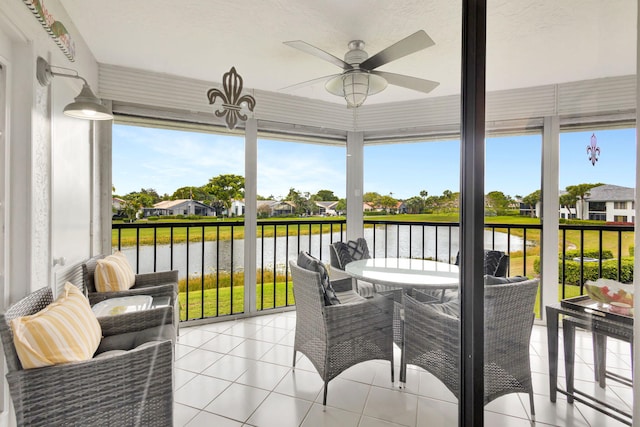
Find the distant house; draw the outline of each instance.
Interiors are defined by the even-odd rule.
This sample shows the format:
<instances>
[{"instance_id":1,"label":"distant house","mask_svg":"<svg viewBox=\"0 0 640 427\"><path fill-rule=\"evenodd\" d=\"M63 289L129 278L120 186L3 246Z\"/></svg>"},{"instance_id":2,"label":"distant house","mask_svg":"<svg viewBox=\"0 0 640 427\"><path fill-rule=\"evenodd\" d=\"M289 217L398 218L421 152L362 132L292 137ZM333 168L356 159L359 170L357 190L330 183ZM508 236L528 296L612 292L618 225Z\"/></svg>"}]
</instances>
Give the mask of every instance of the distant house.
<instances>
[{"instance_id":1,"label":"distant house","mask_svg":"<svg viewBox=\"0 0 640 427\"><path fill-rule=\"evenodd\" d=\"M634 208L635 192L634 188L625 187L613 185L603 185L590 189L589 196L585 197L586 205L584 211L580 209L580 201L577 202L578 211L586 213L586 218L593 220L601 220L609 222L635 222L635 213Z\"/></svg>"},{"instance_id":2,"label":"distant house","mask_svg":"<svg viewBox=\"0 0 640 427\"><path fill-rule=\"evenodd\" d=\"M295 211L295 206L292 202L286 201L279 201L271 206L272 216L276 216L293 215Z\"/></svg>"},{"instance_id":3,"label":"distant house","mask_svg":"<svg viewBox=\"0 0 640 427\"><path fill-rule=\"evenodd\" d=\"M178 199L158 202L153 207L147 208L143 208L143 217L155 216L182 215L216 216L215 209L208 205L199 201L188 199Z\"/></svg>"},{"instance_id":4,"label":"distant house","mask_svg":"<svg viewBox=\"0 0 640 427\"><path fill-rule=\"evenodd\" d=\"M125 200L117 197L112 197L112 218L115 219L119 219L124 218L123 207L124 209Z\"/></svg>"},{"instance_id":5,"label":"distant house","mask_svg":"<svg viewBox=\"0 0 640 427\"><path fill-rule=\"evenodd\" d=\"M336 208L338 201L316 201L315 203L317 207L318 205L319 210L319 214L325 216L333 216L337 215Z\"/></svg>"},{"instance_id":6,"label":"distant house","mask_svg":"<svg viewBox=\"0 0 640 427\"><path fill-rule=\"evenodd\" d=\"M118 212L122 209L125 202L125 200L117 197L112 197L112 208L114 212Z\"/></svg>"},{"instance_id":7,"label":"distant house","mask_svg":"<svg viewBox=\"0 0 640 427\"><path fill-rule=\"evenodd\" d=\"M273 210L274 206L279 204L280 202L273 200L257 200L257 211L258 217L269 217L273 216Z\"/></svg>"},{"instance_id":8,"label":"distant house","mask_svg":"<svg viewBox=\"0 0 640 427\"><path fill-rule=\"evenodd\" d=\"M244 200L240 199L242 200L232 200L230 209L231 213L231 216L240 216L244 215L245 211L245 204ZM226 210L226 208L223 212L225 216L229 216Z\"/></svg>"},{"instance_id":9,"label":"distant house","mask_svg":"<svg viewBox=\"0 0 640 427\"><path fill-rule=\"evenodd\" d=\"M365 202L363 202L363 212L370 212L374 211L374 207L369 203Z\"/></svg>"},{"instance_id":10,"label":"distant house","mask_svg":"<svg viewBox=\"0 0 640 427\"><path fill-rule=\"evenodd\" d=\"M635 189L633 188L606 184L591 189L584 201L577 200L575 206L559 206L559 218L569 219L573 218L595 220L610 222L624 222L635 223L635 209L634 205L635 195ZM538 202L535 209L536 218L538 217L541 210L541 202ZM524 212L521 203L521 214ZM561 190L560 195L566 193Z\"/></svg>"}]
</instances>

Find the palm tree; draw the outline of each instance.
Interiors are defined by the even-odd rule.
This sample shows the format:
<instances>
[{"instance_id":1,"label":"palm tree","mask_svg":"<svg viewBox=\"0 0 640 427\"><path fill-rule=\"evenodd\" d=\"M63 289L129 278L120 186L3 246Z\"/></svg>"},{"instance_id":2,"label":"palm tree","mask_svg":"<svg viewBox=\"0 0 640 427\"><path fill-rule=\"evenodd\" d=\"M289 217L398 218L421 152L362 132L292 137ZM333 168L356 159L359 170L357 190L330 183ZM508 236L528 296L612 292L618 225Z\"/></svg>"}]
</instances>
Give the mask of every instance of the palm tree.
<instances>
[{"instance_id":1,"label":"palm tree","mask_svg":"<svg viewBox=\"0 0 640 427\"><path fill-rule=\"evenodd\" d=\"M574 185L566 187L566 191L574 197L575 199L580 201L580 208L581 209L577 210L578 218L585 219L584 216L586 205L585 201L586 197L590 195L590 190L595 187L603 185L602 183L598 183L594 184L583 183L583 184Z\"/></svg>"}]
</instances>

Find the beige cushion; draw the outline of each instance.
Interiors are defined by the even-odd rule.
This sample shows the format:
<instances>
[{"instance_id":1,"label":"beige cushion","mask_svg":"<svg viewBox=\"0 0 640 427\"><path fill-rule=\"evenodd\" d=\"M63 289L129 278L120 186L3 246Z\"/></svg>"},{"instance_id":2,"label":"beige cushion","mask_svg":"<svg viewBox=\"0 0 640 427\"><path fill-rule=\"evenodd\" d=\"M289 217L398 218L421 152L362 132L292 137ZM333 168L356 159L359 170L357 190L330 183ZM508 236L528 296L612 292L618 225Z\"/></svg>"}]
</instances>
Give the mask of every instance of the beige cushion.
<instances>
[{"instance_id":1,"label":"beige cushion","mask_svg":"<svg viewBox=\"0 0 640 427\"><path fill-rule=\"evenodd\" d=\"M94 275L94 281L97 292L107 292L122 291L130 289L135 284L135 275L125 255L122 252L118 251L102 259L98 259Z\"/></svg>"},{"instance_id":2,"label":"beige cushion","mask_svg":"<svg viewBox=\"0 0 640 427\"><path fill-rule=\"evenodd\" d=\"M87 360L93 356L101 341L101 327L92 311L88 301L79 289L68 281L64 287L64 292L51 304L39 312L32 315L16 318L11 321L14 343L17 354L24 369L35 368L63 363Z\"/></svg>"}]
</instances>

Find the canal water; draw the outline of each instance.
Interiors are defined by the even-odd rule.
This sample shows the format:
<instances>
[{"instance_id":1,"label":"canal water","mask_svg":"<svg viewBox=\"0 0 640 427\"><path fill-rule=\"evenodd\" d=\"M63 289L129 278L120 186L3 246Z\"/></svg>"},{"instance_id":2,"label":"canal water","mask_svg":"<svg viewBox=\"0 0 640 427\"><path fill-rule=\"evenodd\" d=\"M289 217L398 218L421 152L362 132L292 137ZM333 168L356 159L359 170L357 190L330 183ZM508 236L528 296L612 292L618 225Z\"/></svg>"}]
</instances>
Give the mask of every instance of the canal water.
<instances>
[{"instance_id":1,"label":"canal water","mask_svg":"<svg viewBox=\"0 0 640 427\"><path fill-rule=\"evenodd\" d=\"M126 247L121 249L130 262L141 273L177 269L181 278L188 276L200 276L204 269L205 274L213 273L218 269L225 271L242 271L244 267L244 239L237 239L232 242L228 240L201 242L174 244L172 254L170 245L158 245L155 249L155 266L154 267L154 246L140 246L138 255L135 247ZM447 262L454 262L459 246L459 228L438 227L437 232L435 227L389 225L375 230L375 239L373 228L365 228L364 236L369 245L370 252L375 252L375 257L427 258ZM329 263L329 245L333 242L341 240L340 232L322 234L261 238L257 238L257 266L269 270L275 268L283 272L287 259L295 259L300 250L308 251L315 256L320 256L325 263ZM521 237L485 230L485 247L505 251L508 247L512 251L524 250L524 242Z\"/></svg>"}]
</instances>

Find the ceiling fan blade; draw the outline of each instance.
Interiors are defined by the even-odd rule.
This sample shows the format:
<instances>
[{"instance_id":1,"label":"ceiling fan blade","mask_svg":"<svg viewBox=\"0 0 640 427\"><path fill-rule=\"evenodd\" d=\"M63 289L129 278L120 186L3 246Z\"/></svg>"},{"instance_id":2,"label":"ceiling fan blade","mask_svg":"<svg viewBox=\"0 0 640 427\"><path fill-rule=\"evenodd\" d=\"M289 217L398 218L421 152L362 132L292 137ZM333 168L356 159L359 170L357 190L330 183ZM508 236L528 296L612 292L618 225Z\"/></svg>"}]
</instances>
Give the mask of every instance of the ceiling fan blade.
<instances>
[{"instance_id":1,"label":"ceiling fan blade","mask_svg":"<svg viewBox=\"0 0 640 427\"><path fill-rule=\"evenodd\" d=\"M280 91L289 90L293 90L297 89L317 83L325 81L327 81L330 79L342 75L340 74L332 74L334 75L329 75L302 82L292 85L281 88Z\"/></svg>"},{"instance_id":2,"label":"ceiling fan blade","mask_svg":"<svg viewBox=\"0 0 640 427\"><path fill-rule=\"evenodd\" d=\"M378 75L386 79L389 84L399 86L421 92L425 93L429 93L440 84L437 82L428 80L404 75L379 71L373 71L370 73Z\"/></svg>"},{"instance_id":3,"label":"ceiling fan blade","mask_svg":"<svg viewBox=\"0 0 640 427\"><path fill-rule=\"evenodd\" d=\"M360 68L368 70L372 70L390 62L410 54L424 49L434 45L435 43L427 34L424 30L420 30L415 33L403 39L381 51L361 63Z\"/></svg>"},{"instance_id":4,"label":"ceiling fan blade","mask_svg":"<svg viewBox=\"0 0 640 427\"><path fill-rule=\"evenodd\" d=\"M304 52L312 55L329 62L343 69L344 70L348 70L353 68L352 66L341 59L327 52L305 42L300 40L294 41L288 41L283 43L291 47L295 48Z\"/></svg>"}]
</instances>

